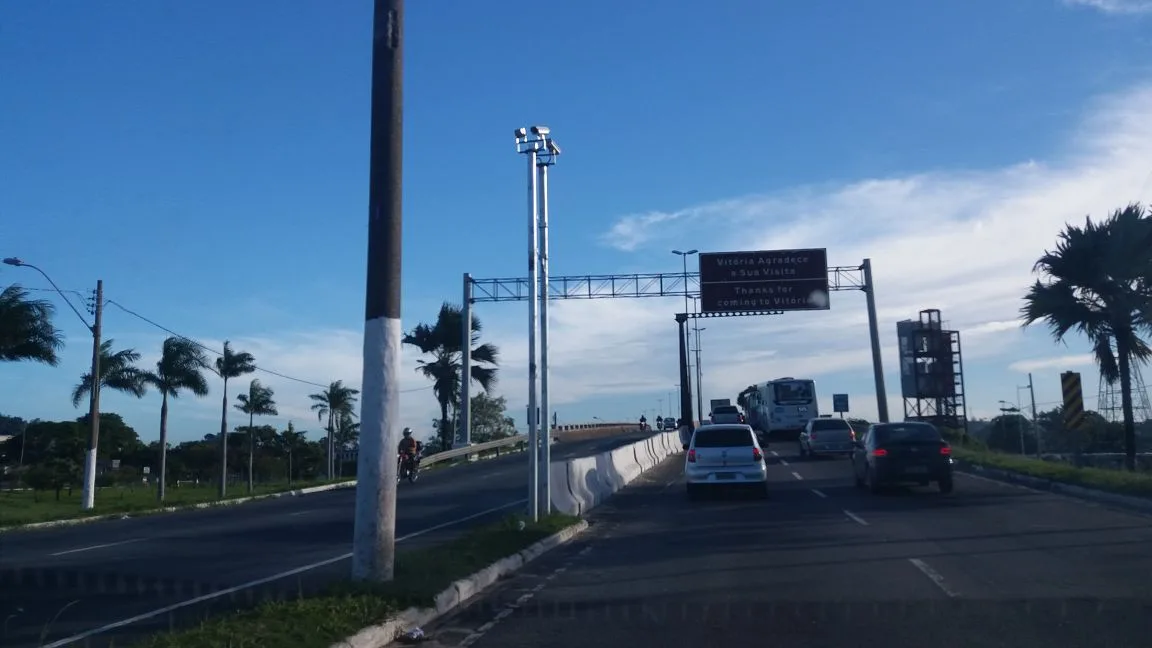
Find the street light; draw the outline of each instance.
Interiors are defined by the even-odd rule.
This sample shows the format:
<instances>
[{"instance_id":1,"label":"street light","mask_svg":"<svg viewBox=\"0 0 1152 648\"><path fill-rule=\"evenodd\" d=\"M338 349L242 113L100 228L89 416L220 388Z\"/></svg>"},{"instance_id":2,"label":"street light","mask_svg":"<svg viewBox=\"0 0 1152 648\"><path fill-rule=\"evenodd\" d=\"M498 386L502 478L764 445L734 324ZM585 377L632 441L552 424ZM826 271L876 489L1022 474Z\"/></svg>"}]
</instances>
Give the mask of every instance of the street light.
<instances>
[{"instance_id":1,"label":"street light","mask_svg":"<svg viewBox=\"0 0 1152 648\"><path fill-rule=\"evenodd\" d=\"M685 302L685 313L689 312L688 302L689 298L687 264L687 257L698 253L698 249L693 249L686 251L672 250L672 253L681 257L682 259Z\"/></svg>"},{"instance_id":2,"label":"street light","mask_svg":"<svg viewBox=\"0 0 1152 648\"><path fill-rule=\"evenodd\" d=\"M535 125L528 128L515 128L514 135L517 152L528 157L529 257L529 350L528 441L532 452L529 458L530 469L528 501L531 519L538 520L541 512L550 512L549 472L551 434L547 434L542 447L540 434L541 410L546 431L549 417L548 352L548 266L547 262L548 248L547 228L548 224L548 167L554 164L561 150L551 138L549 126ZM537 331L539 335L540 375L537 366ZM544 501L539 500L543 493Z\"/></svg>"},{"instance_id":3,"label":"street light","mask_svg":"<svg viewBox=\"0 0 1152 648\"><path fill-rule=\"evenodd\" d=\"M1022 418L1020 415L1020 408L1005 400L1000 400L999 403L1001 406L1000 411L1004 414L1017 414L1014 420L1018 429L1020 448L1021 455L1026 455L1026 449L1024 429L1022 423Z\"/></svg>"},{"instance_id":4,"label":"street light","mask_svg":"<svg viewBox=\"0 0 1152 648\"><path fill-rule=\"evenodd\" d=\"M99 438L100 388L100 351L102 328L103 302L103 291L102 280L97 281L93 310L94 322L90 324L48 274L36 265L27 263L16 257L3 258L3 263L10 266L31 268L36 271L45 278L91 333L93 338L91 369L92 382L90 392L90 434L88 450L85 457L82 505L82 510L90 510L94 508L94 502L97 452Z\"/></svg>"}]
</instances>

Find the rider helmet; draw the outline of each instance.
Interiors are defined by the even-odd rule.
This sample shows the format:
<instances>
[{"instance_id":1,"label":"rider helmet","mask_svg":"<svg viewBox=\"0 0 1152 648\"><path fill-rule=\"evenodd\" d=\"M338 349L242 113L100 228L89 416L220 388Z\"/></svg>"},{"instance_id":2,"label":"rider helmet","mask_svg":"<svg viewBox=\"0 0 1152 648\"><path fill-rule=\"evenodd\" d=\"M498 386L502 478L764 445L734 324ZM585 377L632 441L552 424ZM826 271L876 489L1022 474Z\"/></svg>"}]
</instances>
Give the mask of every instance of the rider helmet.
<instances>
[{"instance_id":1,"label":"rider helmet","mask_svg":"<svg viewBox=\"0 0 1152 648\"><path fill-rule=\"evenodd\" d=\"M407 427L405 428L404 428L402 433L405 438L409 437L413 434L411 428Z\"/></svg>"}]
</instances>

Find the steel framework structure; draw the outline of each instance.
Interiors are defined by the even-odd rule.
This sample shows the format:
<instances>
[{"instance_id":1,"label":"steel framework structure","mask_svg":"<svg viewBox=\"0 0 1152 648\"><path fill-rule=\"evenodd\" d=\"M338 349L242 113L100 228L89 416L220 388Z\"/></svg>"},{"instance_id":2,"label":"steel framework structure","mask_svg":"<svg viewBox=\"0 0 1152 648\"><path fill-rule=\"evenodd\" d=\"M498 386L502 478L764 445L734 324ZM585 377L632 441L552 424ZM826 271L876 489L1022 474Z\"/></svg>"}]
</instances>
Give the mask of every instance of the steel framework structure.
<instances>
[{"instance_id":1,"label":"steel framework structure","mask_svg":"<svg viewBox=\"0 0 1152 648\"><path fill-rule=\"evenodd\" d=\"M593 275L576 275L551 277L547 289L548 300L563 300L700 296L700 277L698 272ZM870 258L857 266L832 266L828 268L829 291L862 291L866 296L879 420L886 423L889 419L882 364ZM470 321L473 305L477 303L528 301L531 297L532 279L525 277L476 279L465 272L463 291L464 321ZM775 315L785 311L756 311L750 312L679 313L675 317L681 328L681 346L683 351L685 322L690 318L704 318ZM690 393L681 387L683 419L691 420ZM462 442L468 443L471 421L464 419ZM470 371L470 354L464 354L462 371L467 375ZM686 358L681 355L681 373L685 372ZM466 406L461 405L461 413L467 412ZM681 385L687 381L682 377Z\"/></svg>"},{"instance_id":2,"label":"steel framework structure","mask_svg":"<svg viewBox=\"0 0 1152 648\"><path fill-rule=\"evenodd\" d=\"M593 299L661 297L700 296L699 273L658 273L552 276L548 288L548 299ZM472 303L487 303L529 300L530 279L526 277L472 279ZM829 289L833 291L865 290L864 265L856 266L836 266L828 268ZM689 314L689 317L722 317L779 314L784 311L765 311L759 312Z\"/></svg>"}]
</instances>

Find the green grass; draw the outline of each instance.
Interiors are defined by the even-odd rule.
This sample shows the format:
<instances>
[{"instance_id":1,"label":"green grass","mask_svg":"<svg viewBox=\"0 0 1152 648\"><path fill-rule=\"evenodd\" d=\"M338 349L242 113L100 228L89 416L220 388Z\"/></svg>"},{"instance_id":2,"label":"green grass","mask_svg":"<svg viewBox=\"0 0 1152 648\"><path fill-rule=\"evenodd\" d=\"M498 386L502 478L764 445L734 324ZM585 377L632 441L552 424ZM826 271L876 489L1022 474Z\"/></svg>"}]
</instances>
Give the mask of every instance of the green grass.
<instances>
[{"instance_id":1,"label":"green grass","mask_svg":"<svg viewBox=\"0 0 1152 648\"><path fill-rule=\"evenodd\" d=\"M178 487L168 487L164 504L157 503L155 486L111 487L99 489L96 494L94 511L81 510L81 488L75 488L70 496L65 489L58 501L53 491L0 491L0 528L33 523L120 513L141 512L169 506L184 506L217 500L217 488L214 484L198 486L185 485ZM285 482L274 482L256 485L254 495L261 495L333 483L321 480L289 484ZM248 497L245 484L230 485L228 499ZM349 480L345 478L336 482Z\"/></svg>"},{"instance_id":2,"label":"green grass","mask_svg":"<svg viewBox=\"0 0 1152 648\"><path fill-rule=\"evenodd\" d=\"M1065 464L987 450L953 446L953 455L956 459L984 466L1023 474L1034 477L1116 493L1148 497L1152 496L1152 474L1087 467L1077 467Z\"/></svg>"},{"instance_id":3,"label":"green grass","mask_svg":"<svg viewBox=\"0 0 1152 648\"><path fill-rule=\"evenodd\" d=\"M519 529L520 518L511 516L499 523L471 531L455 540L431 548L400 553L396 560L395 578L391 583L372 585L342 583L321 594L288 601L265 603L251 610L209 620L196 627L155 635L133 645L138 648L322 648L353 634L368 626L383 622L403 609L414 606L429 606L435 596L455 581L474 573L505 557L512 555L577 522L578 518L564 515L553 515Z\"/></svg>"}]
</instances>

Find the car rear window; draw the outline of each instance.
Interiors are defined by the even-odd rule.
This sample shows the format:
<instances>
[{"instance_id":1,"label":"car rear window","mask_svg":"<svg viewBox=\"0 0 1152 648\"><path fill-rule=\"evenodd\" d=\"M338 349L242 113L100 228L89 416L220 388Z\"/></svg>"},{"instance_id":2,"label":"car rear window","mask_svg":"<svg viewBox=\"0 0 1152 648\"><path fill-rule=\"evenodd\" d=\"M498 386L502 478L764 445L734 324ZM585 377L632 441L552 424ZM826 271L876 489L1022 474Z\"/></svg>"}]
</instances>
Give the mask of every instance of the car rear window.
<instances>
[{"instance_id":1,"label":"car rear window","mask_svg":"<svg viewBox=\"0 0 1152 648\"><path fill-rule=\"evenodd\" d=\"M874 431L878 443L901 442L933 442L942 440L940 433L934 426L923 423L904 423L875 426Z\"/></svg>"},{"instance_id":2,"label":"car rear window","mask_svg":"<svg viewBox=\"0 0 1152 648\"><path fill-rule=\"evenodd\" d=\"M735 413L739 412L736 406L720 406L714 409L714 413L723 414Z\"/></svg>"},{"instance_id":3,"label":"car rear window","mask_svg":"<svg viewBox=\"0 0 1152 648\"><path fill-rule=\"evenodd\" d=\"M851 426L845 420L839 419L818 419L813 421L813 425L812 429L815 431L832 430L843 430L847 431L851 430Z\"/></svg>"},{"instance_id":4,"label":"car rear window","mask_svg":"<svg viewBox=\"0 0 1152 648\"><path fill-rule=\"evenodd\" d=\"M724 447L734 447L753 446L752 434L748 429L732 428L723 428L709 429L701 428L695 432L695 447L703 448Z\"/></svg>"}]
</instances>

